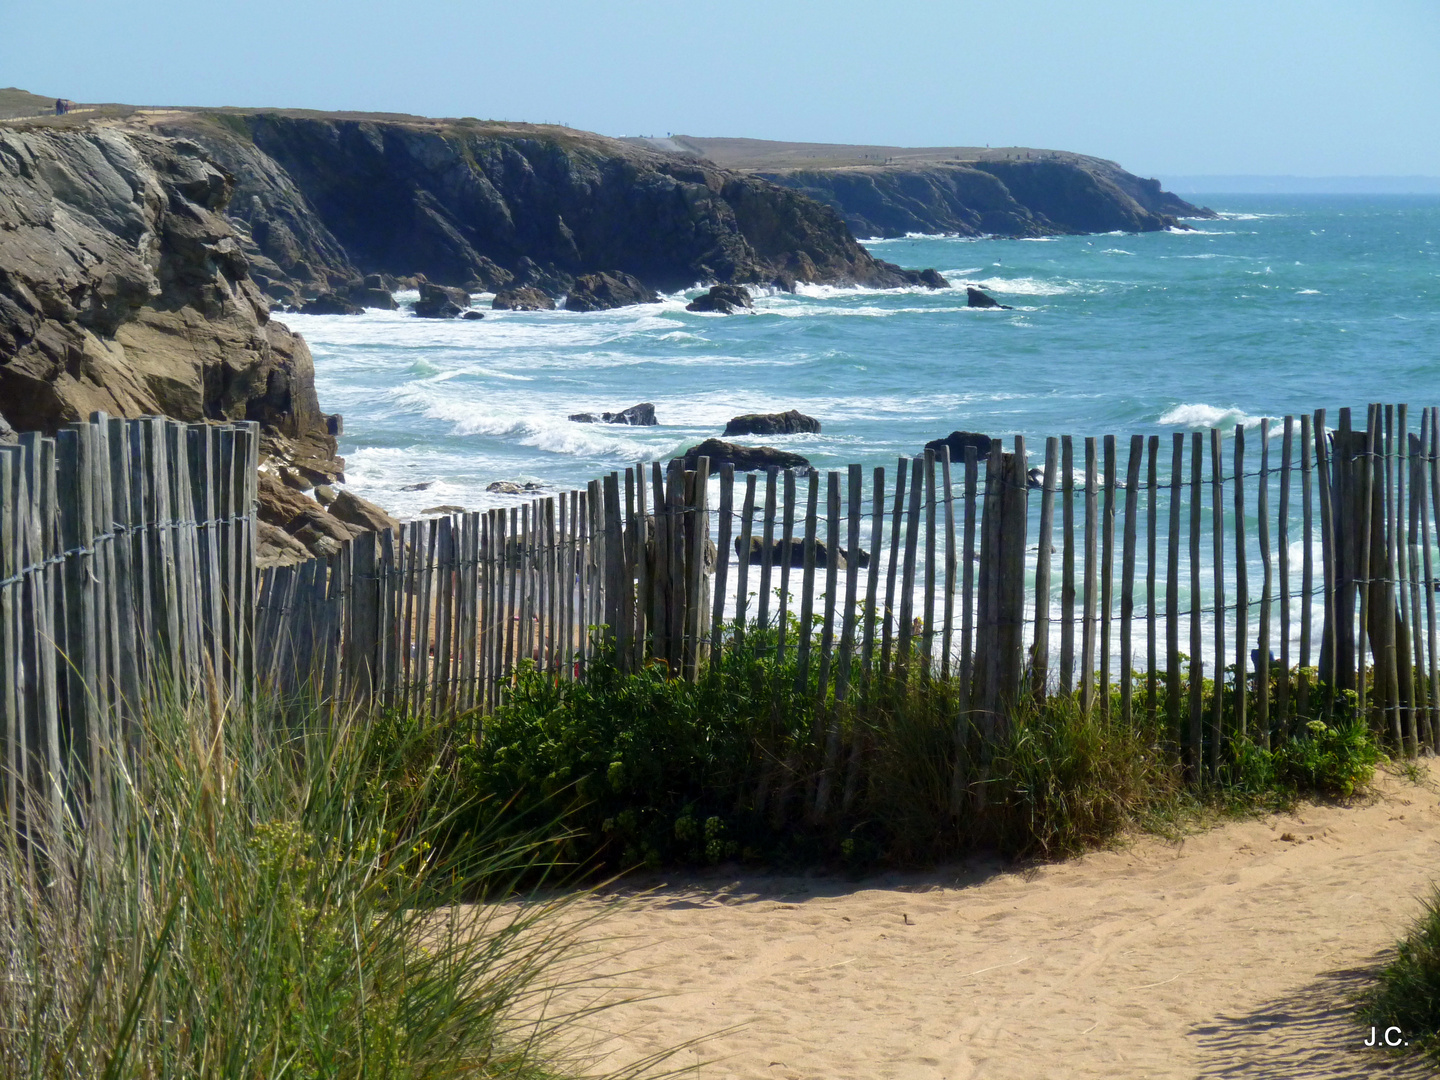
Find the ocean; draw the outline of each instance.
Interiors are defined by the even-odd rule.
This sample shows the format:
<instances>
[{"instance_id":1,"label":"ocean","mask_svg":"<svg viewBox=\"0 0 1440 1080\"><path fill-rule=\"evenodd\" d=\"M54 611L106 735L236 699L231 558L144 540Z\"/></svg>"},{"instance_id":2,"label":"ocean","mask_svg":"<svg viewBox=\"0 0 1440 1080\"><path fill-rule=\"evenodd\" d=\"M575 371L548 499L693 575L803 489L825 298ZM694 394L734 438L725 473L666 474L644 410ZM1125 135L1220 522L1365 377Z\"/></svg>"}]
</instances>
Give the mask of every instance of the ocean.
<instances>
[{"instance_id":1,"label":"ocean","mask_svg":"<svg viewBox=\"0 0 1440 1080\"><path fill-rule=\"evenodd\" d=\"M692 315L683 308L696 289L652 305L601 313L493 312L483 298L484 320L442 322L412 318L402 293L402 310L353 316L281 316L313 349L321 406L346 416L341 446L351 488L404 517L441 503L479 509L508 503L484 490L495 479L569 488L639 460L665 459L722 429L732 415L794 408L820 419L823 433L762 440L806 455L818 468L887 465L955 429L1025 437L1037 464L1048 435L1159 434L1240 423L1373 401L1440 404L1440 196L1200 196L1223 217L1191 223L1193 230L1028 240L915 237L865 242L874 255L910 268L936 267L956 285L975 284L1014 310L967 309L964 290L817 288L758 297L751 316ZM659 427L639 428L570 422L569 413L618 410L643 400L655 403Z\"/></svg>"},{"instance_id":2,"label":"ocean","mask_svg":"<svg viewBox=\"0 0 1440 1080\"><path fill-rule=\"evenodd\" d=\"M1190 222L1191 230L1026 240L918 236L864 242L873 254L906 267L936 267L958 287L948 290L811 287L757 297L753 315L689 314L683 306L699 287L656 304L601 313L491 312L479 321L422 321L403 309L355 316L282 316L312 347L321 406L346 416L341 448L351 488L405 518L439 505L486 509L519 501L485 490L493 480L529 481L558 492L643 460L664 460L721 431L732 415L795 408L822 421L821 434L753 439L802 453L820 470L862 465L885 466L891 484L897 459L956 429L1025 438L1032 466L1043 464L1045 436L1075 435L1077 468L1083 467L1082 437L1116 434L1123 461L1130 434L1162 435L1161 473L1168 471L1169 435L1220 426L1229 438L1235 426L1325 408L1333 426L1340 408L1374 401L1440 404L1440 196L1319 196L1201 196L1221 217ZM643 400L655 403L658 427L572 423L569 413L615 411ZM976 285L1013 310L967 308L966 283ZM1298 634L1300 540L1290 549L1297 576L1291 633ZM1209 603L1211 573L1206 538L1201 606ZM1040 499L1031 498L1031 551ZM1257 550L1250 557L1252 582L1261 572ZM1182 573L1182 605L1191 605Z\"/></svg>"}]
</instances>

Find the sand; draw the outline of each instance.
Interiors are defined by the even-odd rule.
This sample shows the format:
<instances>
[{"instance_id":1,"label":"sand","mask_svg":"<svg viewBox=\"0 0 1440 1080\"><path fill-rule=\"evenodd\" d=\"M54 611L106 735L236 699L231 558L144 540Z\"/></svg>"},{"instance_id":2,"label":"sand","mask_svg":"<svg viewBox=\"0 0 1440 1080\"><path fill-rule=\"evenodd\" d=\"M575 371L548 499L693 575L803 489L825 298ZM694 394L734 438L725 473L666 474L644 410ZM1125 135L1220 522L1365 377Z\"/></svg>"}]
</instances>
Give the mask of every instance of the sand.
<instances>
[{"instance_id":1,"label":"sand","mask_svg":"<svg viewBox=\"0 0 1440 1080\"><path fill-rule=\"evenodd\" d=\"M937 872L852 881L825 876L714 876L610 892L587 902L613 909L604 924L617 965L637 968L625 981L653 997L599 1014L601 1064L612 1067L693 1039L669 1064L697 1065L700 1078L838 1078L1237 1077L1256 1078L1428 1076L1432 1069L1360 1046L1370 1031L1357 1025L1345 1004L1415 917L1440 869L1440 802L1435 787L1382 775L1372 795L1349 806L1306 806L1294 813L1226 824L1176 842L1144 836L1119 849L1027 869L978 860Z\"/></svg>"}]
</instances>

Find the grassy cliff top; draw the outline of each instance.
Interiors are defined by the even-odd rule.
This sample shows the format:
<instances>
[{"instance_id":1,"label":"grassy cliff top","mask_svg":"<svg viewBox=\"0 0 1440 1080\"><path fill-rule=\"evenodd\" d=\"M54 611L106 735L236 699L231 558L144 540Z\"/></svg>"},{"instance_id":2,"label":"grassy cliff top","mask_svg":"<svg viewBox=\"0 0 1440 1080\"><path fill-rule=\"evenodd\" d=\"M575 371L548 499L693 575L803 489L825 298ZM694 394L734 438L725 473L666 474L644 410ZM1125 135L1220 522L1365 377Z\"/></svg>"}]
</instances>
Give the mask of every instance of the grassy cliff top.
<instances>
[{"instance_id":1,"label":"grassy cliff top","mask_svg":"<svg viewBox=\"0 0 1440 1080\"><path fill-rule=\"evenodd\" d=\"M1024 147L910 147L789 142L742 138L705 138L677 135L667 138L641 138L622 140L654 149L706 158L722 167L736 170L767 172L893 165L910 166L1010 160L1049 160L1085 166L1100 164L1101 159L1065 151Z\"/></svg>"}]
</instances>

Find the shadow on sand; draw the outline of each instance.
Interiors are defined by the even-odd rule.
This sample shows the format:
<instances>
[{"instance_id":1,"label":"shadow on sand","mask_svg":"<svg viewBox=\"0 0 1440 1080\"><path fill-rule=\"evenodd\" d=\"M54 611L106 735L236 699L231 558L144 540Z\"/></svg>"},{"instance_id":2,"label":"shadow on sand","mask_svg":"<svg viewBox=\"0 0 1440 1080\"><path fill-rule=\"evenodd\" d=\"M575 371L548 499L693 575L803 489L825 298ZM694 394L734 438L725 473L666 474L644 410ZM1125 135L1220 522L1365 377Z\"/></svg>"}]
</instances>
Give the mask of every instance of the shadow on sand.
<instances>
[{"instance_id":1,"label":"shadow on sand","mask_svg":"<svg viewBox=\"0 0 1440 1080\"><path fill-rule=\"evenodd\" d=\"M1437 1066L1422 1055L1368 1048L1362 1044L1371 1036L1370 1028L1358 1022L1353 1000L1371 984L1388 954L1380 953L1362 966L1325 972L1305 986L1238 1016L1218 1016L1213 1023L1191 1028L1204 1062L1198 1074L1202 1078L1242 1077L1246 1080L1368 1080L1379 1075L1403 1080L1436 1077Z\"/></svg>"}]
</instances>

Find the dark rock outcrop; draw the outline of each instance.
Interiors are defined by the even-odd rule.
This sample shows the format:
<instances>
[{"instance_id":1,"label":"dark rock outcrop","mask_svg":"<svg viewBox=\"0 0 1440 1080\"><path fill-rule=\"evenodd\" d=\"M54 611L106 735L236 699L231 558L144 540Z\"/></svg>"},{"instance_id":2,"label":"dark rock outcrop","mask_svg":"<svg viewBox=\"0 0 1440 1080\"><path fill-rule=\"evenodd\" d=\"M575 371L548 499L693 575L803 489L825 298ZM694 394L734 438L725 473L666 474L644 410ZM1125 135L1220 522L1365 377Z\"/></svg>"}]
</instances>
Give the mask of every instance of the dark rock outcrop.
<instances>
[{"instance_id":1,"label":"dark rock outcrop","mask_svg":"<svg viewBox=\"0 0 1440 1080\"><path fill-rule=\"evenodd\" d=\"M420 281L418 285L419 297L413 308L414 314L419 317L430 318L455 318L468 309L470 302L470 295L463 289L436 285L427 281Z\"/></svg>"},{"instance_id":2,"label":"dark rock outcrop","mask_svg":"<svg viewBox=\"0 0 1440 1080\"><path fill-rule=\"evenodd\" d=\"M13 444L18 442L18 435L1 413L0 415L0 445Z\"/></svg>"},{"instance_id":3,"label":"dark rock outcrop","mask_svg":"<svg viewBox=\"0 0 1440 1080\"><path fill-rule=\"evenodd\" d=\"M788 549L789 565L793 567L804 567L804 539L792 539ZM829 566L829 548L825 541L817 538L815 542L816 566L823 567ZM764 550L763 538L752 537L750 543L750 564L758 567ZM786 549L783 538L772 542L771 549L772 565L780 565L785 561ZM857 559L857 567L869 567L870 557L867 551L860 548ZM848 562L844 549L836 553L836 567L843 568ZM735 538L734 547L737 557L743 553L744 547L741 538Z\"/></svg>"},{"instance_id":4,"label":"dark rock outcrop","mask_svg":"<svg viewBox=\"0 0 1440 1080\"><path fill-rule=\"evenodd\" d=\"M363 308L346 297L334 292L325 292L306 302L300 308L301 313L317 315L347 315L363 313Z\"/></svg>"},{"instance_id":5,"label":"dark rock outcrop","mask_svg":"<svg viewBox=\"0 0 1440 1080\"><path fill-rule=\"evenodd\" d=\"M502 290L497 292L492 302L492 310L514 310L521 311L554 310L556 306L554 299L538 288L526 285Z\"/></svg>"},{"instance_id":6,"label":"dark rock outcrop","mask_svg":"<svg viewBox=\"0 0 1440 1080\"><path fill-rule=\"evenodd\" d=\"M480 311L471 309L465 311L461 314L461 318L468 321L476 321L484 319L484 313Z\"/></svg>"},{"instance_id":7,"label":"dark rock outcrop","mask_svg":"<svg viewBox=\"0 0 1440 1080\"><path fill-rule=\"evenodd\" d=\"M731 314L740 309L752 309L753 305L749 292L744 287L722 284L713 286L708 291L686 305L686 311L701 313L713 312L724 314Z\"/></svg>"},{"instance_id":8,"label":"dark rock outcrop","mask_svg":"<svg viewBox=\"0 0 1440 1080\"><path fill-rule=\"evenodd\" d=\"M925 449L934 451L938 454L943 447L948 446L952 462L964 462L965 452L968 447L975 447L977 459L984 460L988 457L993 444L999 442L986 435L972 432L958 430L943 438L932 440L925 444Z\"/></svg>"},{"instance_id":9,"label":"dark rock outcrop","mask_svg":"<svg viewBox=\"0 0 1440 1080\"><path fill-rule=\"evenodd\" d=\"M712 475L724 464L731 463L737 471L752 471L768 469L773 466L782 469L810 469L810 461L801 455L765 446L751 447L712 438L686 450L681 457L685 468L693 470L701 457L709 457Z\"/></svg>"},{"instance_id":10,"label":"dark rock outcrop","mask_svg":"<svg viewBox=\"0 0 1440 1080\"><path fill-rule=\"evenodd\" d=\"M566 298L565 305L567 311L588 312L659 302L657 293L629 274L617 270L577 276Z\"/></svg>"},{"instance_id":11,"label":"dark rock outcrop","mask_svg":"<svg viewBox=\"0 0 1440 1080\"><path fill-rule=\"evenodd\" d=\"M0 125L0 397L7 419L19 429L48 431L100 409L116 416L165 415L181 420L254 420L262 425L262 455L287 454L339 470L334 443L316 399L312 360L303 340L270 318L269 303L252 278L244 244L224 215L233 182L195 143L109 125L11 122Z\"/></svg>"},{"instance_id":12,"label":"dark rock outcrop","mask_svg":"<svg viewBox=\"0 0 1440 1080\"><path fill-rule=\"evenodd\" d=\"M599 414L585 413L570 414L567 419L575 422L592 423L596 422L640 426L654 426L658 424L653 403L646 402L634 405L619 412L603 412Z\"/></svg>"},{"instance_id":13,"label":"dark rock outcrop","mask_svg":"<svg viewBox=\"0 0 1440 1080\"><path fill-rule=\"evenodd\" d=\"M966 286L967 306L977 308L990 308L1008 310L1012 310L1010 305L1001 304L981 290L972 286Z\"/></svg>"},{"instance_id":14,"label":"dark rock outcrop","mask_svg":"<svg viewBox=\"0 0 1440 1080\"><path fill-rule=\"evenodd\" d=\"M364 308L374 308L386 310L398 310L398 304L392 293L392 287L381 274L370 274L365 277L361 283L351 285L348 295L349 301Z\"/></svg>"},{"instance_id":15,"label":"dark rock outcrop","mask_svg":"<svg viewBox=\"0 0 1440 1080\"><path fill-rule=\"evenodd\" d=\"M735 417L728 422L723 434L727 437L741 435L766 435L810 433L820 433L821 425L818 420L793 409L781 413L747 414Z\"/></svg>"},{"instance_id":16,"label":"dark rock outcrop","mask_svg":"<svg viewBox=\"0 0 1440 1080\"><path fill-rule=\"evenodd\" d=\"M950 282L942 275L933 269L926 269L919 272L920 283L930 289L945 289L950 288Z\"/></svg>"},{"instance_id":17,"label":"dark rock outcrop","mask_svg":"<svg viewBox=\"0 0 1440 1080\"><path fill-rule=\"evenodd\" d=\"M832 209L768 180L592 134L548 126L475 121L239 110L169 114L146 121L199 142L236 177L240 195L230 209L251 250L266 259L267 293L287 301L296 281L332 288L364 271L406 276L418 270L437 282L482 284L489 290L530 284L553 294L565 293L576 276L615 269L666 291L699 281L766 284L782 280L886 287L916 283L918 275L870 257Z\"/></svg>"}]
</instances>

